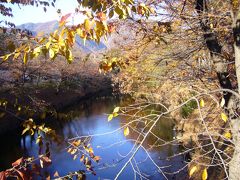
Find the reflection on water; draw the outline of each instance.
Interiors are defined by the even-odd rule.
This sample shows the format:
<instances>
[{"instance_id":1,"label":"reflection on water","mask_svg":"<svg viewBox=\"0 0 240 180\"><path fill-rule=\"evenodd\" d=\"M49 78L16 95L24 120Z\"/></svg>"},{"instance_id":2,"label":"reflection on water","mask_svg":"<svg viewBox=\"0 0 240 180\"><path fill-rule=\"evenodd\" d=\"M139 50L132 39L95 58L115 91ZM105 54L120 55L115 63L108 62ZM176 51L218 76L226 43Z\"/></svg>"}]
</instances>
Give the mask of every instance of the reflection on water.
<instances>
[{"instance_id":1,"label":"reflection on water","mask_svg":"<svg viewBox=\"0 0 240 180\"><path fill-rule=\"evenodd\" d=\"M86 102L67 109L63 112L58 114L58 120L49 120L48 125L56 130L65 140L71 138L78 136L110 132L121 127L126 120L122 117L114 118L111 122L107 123L107 113L111 112L113 108L119 104L119 100L113 99L101 99L99 100ZM95 176L91 174L87 175L87 179L113 179L121 168L124 165L131 154L124 158L132 148L135 143L131 140L137 138L137 134L133 132L126 138L121 130L115 133L94 137L92 138L91 143L95 154L101 157L100 163L94 163L94 169L98 175ZM23 156L33 156L37 157L38 153L38 147L30 136L20 139L17 135L9 135L0 138L4 145L0 150L0 166L1 170L10 167L11 162ZM63 176L70 172L81 170L86 170L83 164L79 159L73 160L73 157L68 153L66 151L67 144L65 143L58 145L51 143L51 153L52 165L42 171L49 172L52 178L55 172L58 171L59 175ZM149 151L151 156L160 167L165 166L164 171L173 172L184 166L183 157L178 157L170 161L165 159L165 157L170 156L178 152L178 146L167 145L158 148L154 148ZM150 179L165 179L157 170L158 170L153 164L147 156L144 150L140 149L136 155L132 165L143 174ZM157 135L163 139L168 140L172 140L172 123L168 119L164 119L159 122L154 131ZM132 166L129 164L120 177L120 179L134 179L134 172ZM186 172L183 171L182 173L175 176L169 174L167 178L184 179ZM153 144L156 140L152 137L148 137L143 147L147 148L149 144ZM135 178L140 179L138 175Z\"/></svg>"}]
</instances>

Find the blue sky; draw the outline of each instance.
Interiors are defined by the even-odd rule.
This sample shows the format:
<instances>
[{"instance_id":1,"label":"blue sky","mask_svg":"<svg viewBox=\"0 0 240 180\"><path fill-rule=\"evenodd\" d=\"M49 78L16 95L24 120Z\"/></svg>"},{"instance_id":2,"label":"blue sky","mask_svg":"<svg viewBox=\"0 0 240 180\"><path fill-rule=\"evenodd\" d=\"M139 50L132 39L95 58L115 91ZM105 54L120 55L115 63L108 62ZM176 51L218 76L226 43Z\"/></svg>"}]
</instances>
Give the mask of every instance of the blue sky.
<instances>
[{"instance_id":1,"label":"blue sky","mask_svg":"<svg viewBox=\"0 0 240 180\"><path fill-rule=\"evenodd\" d=\"M15 25L18 25L30 22L37 23L41 22L45 22L54 20L58 20L59 18L57 13L57 9L61 9L63 15L69 13L74 13L75 11L75 9L78 5L77 0L57 0L54 7L51 6L47 8L47 12L45 13L42 7L22 6L9 4L9 5L6 4L7 7L11 7L13 11L14 17L12 18L4 17L0 15L0 20L6 20L15 23Z\"/></svg>"}]
</instances>

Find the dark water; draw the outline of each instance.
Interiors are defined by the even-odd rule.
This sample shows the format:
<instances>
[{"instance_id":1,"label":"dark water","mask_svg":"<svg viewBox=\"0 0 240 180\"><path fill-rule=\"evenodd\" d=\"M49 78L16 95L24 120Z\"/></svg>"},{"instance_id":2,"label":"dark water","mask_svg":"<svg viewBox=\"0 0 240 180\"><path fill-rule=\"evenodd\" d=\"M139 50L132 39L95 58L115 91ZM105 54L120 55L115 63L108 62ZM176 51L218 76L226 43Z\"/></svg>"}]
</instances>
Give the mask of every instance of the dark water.
<instances>
[{"instance_id":1,"label":"dark water","mask_svg":"<svg viewBox=\"0 0 240 180\"><path fill-rule=\"evenodd\" d=\"M96 134L100 134L113 131L121 127L127 121L122 117L115 118L110 122L107 121L107 113L110 113L114 107L119 105L120 101L115 99L101 99L98 100L86 102L67 109L58 115L58 120L50 120L48 125L53 128L66 140L78 136ZM135 143L130 139L137 139L137 134L130 131L129 136L125 137L122 130L114 133L93 137L90 143L94 150L94 154L101 157L100 163L93 163L94 169L96 172L96 176L90 173L87 175L87 179L113 179L130 156L131 154L124 158L123 156L128 154ZM0 137L2 145L0 151L0 169L2 170L10 167L12 162L23 156L29 157L33 156L38 157L38 145L35 144L35 140L32 136L21 137L17 134L11 134ZM48 171L53 179L53 174L57 171L61 177L70 172L81 170L87 170L83 164L79 159L73 160L73 156L66 151L67 144L63 142L60 146L51 142L51 153L52 165L44 169L43 168L43 173ZM174 172L184 166L183 162L184 158L181 156L168 160L165 158L179 152L179 146L168 145L153 149L148 151L151 156L159 166L168 166L163 169L166 172ZM136 168L138 167L142 174L145 174L148 179L154 179L158 180L165 179L147 156L146 152L140 148L135 157L132 165ZM162 139L169 140L173 139L172 125L171 121L167 119L163 119L157 126L156 132ZM134 172L130 163L123 172L119 179L127 180L130 179L140 179L139 175L134 176ZM181 171L181 173L174 175L167 175L168 179L185 179L186 175L186 171ZM144 144L146 148L155 141L154 138L148 138Z\"/></svg>"}]
</instances>

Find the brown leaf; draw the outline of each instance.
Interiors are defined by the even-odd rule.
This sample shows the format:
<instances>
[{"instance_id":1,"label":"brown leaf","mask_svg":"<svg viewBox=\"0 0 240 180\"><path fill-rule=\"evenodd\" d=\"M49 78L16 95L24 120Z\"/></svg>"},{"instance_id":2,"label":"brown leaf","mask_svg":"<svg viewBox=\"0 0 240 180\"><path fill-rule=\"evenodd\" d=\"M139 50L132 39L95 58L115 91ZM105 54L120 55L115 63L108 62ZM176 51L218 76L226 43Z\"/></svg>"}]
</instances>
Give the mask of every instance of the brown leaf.
<instances>
[{"instance_id":1,"label":"brown leaf","mask_svg":"<svg viewBox=\"0 0 240 180\"><path fill-rule=\"evenodd\" d=\"M51 180L51 178L49 174L46 178L46 180Z\"/></svg>"},{"instance_id":2,"label":"brown leaf","mask_svg":"<svg viewBox=\"0 0 240 180\"><path fill-rule=\"evenodd\" d=\"M47 157L42 155L41 157L40 155L40 166L43 168L48 166L52 163L51 159Z\"/></svg>"},{"instance_id":3,"label":"brown leaf","mask_svg":"<svg viewBox=\"0 0 240 180\"><path fill-rule=\"evenodd\" d=\"M81 162L83 162L84 158L84 154L83 153L80 159Z\"/></svg>"},{"instance_id":4,"label":"brown leaf","mask_svg":"<svg viewBox=\"0 0 240 180\"><path fill-rule=\"evenodd\" d=\"M18 173L18 177L21 177L22 180L28 180L29 179L28 176L27 176L25 171L17 170L15 171Z\"/></svg>"},{"instance_id":5,"label":"brown leaf","mask_svg":"<svg viewBox=\"0 0 240 180\"><path fill-rule=\"evenodd\" d=\"M89 152L89 156L92 158L94 158L94 153L93 152Z\"/></svg>"},{"instance_id":6,"label":"brown leaf","mask_svg":"<svg viewBox=\"0 0 240 180\"><path fill-rule=\"evenodd\" d=\"M60 177L58 172L57 170L54 174L54 177Z\"/></svg>"},{"instance_id":7,"label":"brown leaf","mask_svg":"<svg viewBox=\"0 0 240 180\"><path fill-rule=\"evenodd\" d=\"M40 175L40 172L41 168L36 164L34 163L31 165L32 169L31 168L32 173L39 175Z\"/></svg>"}]
</instances>

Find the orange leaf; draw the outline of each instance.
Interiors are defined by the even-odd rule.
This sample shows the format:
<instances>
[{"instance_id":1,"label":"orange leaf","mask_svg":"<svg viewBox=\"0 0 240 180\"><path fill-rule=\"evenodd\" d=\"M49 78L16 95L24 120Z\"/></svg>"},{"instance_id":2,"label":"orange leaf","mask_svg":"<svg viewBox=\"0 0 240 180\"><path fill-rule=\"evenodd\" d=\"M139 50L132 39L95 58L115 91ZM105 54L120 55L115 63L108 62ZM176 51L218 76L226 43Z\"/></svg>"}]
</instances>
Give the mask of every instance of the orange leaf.
<instances>
[{"instance_id":1,"label":"orange leaf","mask_svg":"<svg viewBox=\"0 0 240 180\"><path fill-rule=\"evenodd\" d=\"M93 160L97 162L101 159L100 156L96 156L92 159L95 159Z\"/></svg>"},{"instance_id":2,"label":"orange leaf","mask_svg":"<svg viewBox=\"0 0 240 180\"><path fill-rule=\"evenodd\" d=\"M66 23L66 21L71 15L71 13L69 13L61 17L61 19L59 23L60 25L61 26Z\"/></svg>"},{"instance_id":3,"label":"orange leaf","mask_svg":"<svg viewBox=\"0 0 240 180\"><path fill-rule=\"evenodd\" d=\"M13 167L15 167L19 165L23 162L23 157L21 157L21 158L17 160L13 163L12 164Z\"/></svg>"},{"instance_id":4,"label":"orange leaf","mask_svg":"<svg viewBox=\"0 0 240 180\"><path fill-rule=\"evenodd\" d=\"M0 180L6 180L6 175L5 171L1 171L3 172L0 172Z\"/></svg>"},{"instance_id":5,"label":"orange leaf","mask_svg":"<svg viewBox=\"0 0 240 180\"><path fill-rule=\"evenodd\" d=\"M78 147L81 143L81 140L77 140L72 143L73 145Z\"/></svg>"},{"instance_id":6,"label":"orange leaf","mask_svg":"<svg viewBox=\"0 0 240 180\"><path fill-rule=\"evenodd\" d=\"M108 18L106 18L106 14L102 12L98 12L100 13L97 13L97 16L100 21L104 21Z\"/></svg>"}]
</instances>

